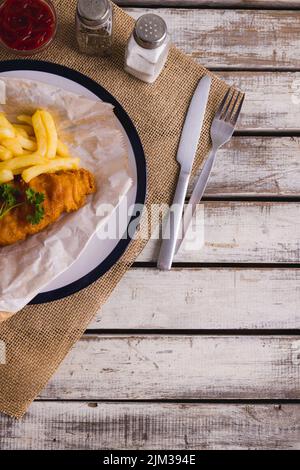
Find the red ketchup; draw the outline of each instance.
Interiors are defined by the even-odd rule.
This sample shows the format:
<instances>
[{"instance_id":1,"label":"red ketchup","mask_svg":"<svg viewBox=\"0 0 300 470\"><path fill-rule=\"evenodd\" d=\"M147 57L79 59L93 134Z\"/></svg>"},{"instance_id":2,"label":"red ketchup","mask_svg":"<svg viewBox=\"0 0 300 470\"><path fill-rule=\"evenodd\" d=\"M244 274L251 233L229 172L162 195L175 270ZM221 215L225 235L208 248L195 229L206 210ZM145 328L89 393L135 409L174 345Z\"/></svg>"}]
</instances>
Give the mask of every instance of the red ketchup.
<instances>
[{"instance_id":1,"label":"red ketchup","mask_svg":"<svg viewBox=\"0 0 300 470\"><path fill-rule=\"evenodd\" d=\"M56 17L54 8L51 3L44 0L6 0L0 7L0 39L4 45L11 49L25 53L31 52L35 52L48 44L54 37L56 30Z\"/></svg>"}]
</instances>

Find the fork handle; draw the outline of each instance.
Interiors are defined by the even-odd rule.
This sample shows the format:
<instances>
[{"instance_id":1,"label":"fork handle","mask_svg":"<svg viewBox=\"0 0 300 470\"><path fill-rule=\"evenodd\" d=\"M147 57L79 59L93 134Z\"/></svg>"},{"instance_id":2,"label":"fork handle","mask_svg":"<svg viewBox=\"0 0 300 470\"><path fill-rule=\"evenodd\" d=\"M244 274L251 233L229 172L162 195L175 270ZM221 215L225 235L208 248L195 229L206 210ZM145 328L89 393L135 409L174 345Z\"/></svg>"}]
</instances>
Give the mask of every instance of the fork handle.
<instances>
[{"instance_id":1,"label":"fork handle","mask_svg":"<svg viewBox=\"0 0 300 470\"><path fill-rule=\"evenodd\" d=\"M189 203L192 207L193 213L196 207L201 201L207 185L214 163L217 151L218 150L213 148L203 167L203 168L199 176L196 184L191 195Z\"/></svg>"},{"instance_id":2,"label":"fork handle","mask_svg":"<svg viewBox=\"0 0 300 470\"><path fill-rule=\"evenodd\" d=\"M197 180L196 184L194 188L188 204L191 210L184 212L181 223L181 229L180 233L182 236L182 238L178 238L176 245L175 254L178 252L184 240L187 231L191 223L193 217L196 212L198 203L200 203L204 193L212 170L218 148L213 148L209 155Z\"/></svg>"},{"instance_id":3,"label":"fork handle","mask_svg":"<svg viewBox=\"0 0 300 470\"><path fill-rule=\"evenodd\" d=\"M157 267L161 270L170 270L171 268L176 246L181 220L186 195L187 191L190 174L181 170L177 186L172 205L167 218L165 228L163 232L163 239L158 259Z\"/></svg>"}]
</instances>

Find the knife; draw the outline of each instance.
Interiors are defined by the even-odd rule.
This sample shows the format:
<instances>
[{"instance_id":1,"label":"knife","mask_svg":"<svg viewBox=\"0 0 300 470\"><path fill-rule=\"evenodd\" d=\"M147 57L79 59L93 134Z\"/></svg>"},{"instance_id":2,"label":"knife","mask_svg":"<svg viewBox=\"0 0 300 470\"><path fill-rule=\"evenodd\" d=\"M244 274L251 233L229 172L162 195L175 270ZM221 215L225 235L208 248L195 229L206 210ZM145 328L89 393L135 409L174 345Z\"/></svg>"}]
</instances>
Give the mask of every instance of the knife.
<instances>
[{"instance_id":1,"label":"knife","mask_svg":"<svg viewBox=\"0 0 300 470\"><path fill-rule=\"evenodd\" d=\"M196 155L198 144L202 129L212 79L208 76L204 76L200 81L196 89L190 104L186 117L179 145L176 159L181 166L180 173L172 205L167 218L165 228L163 232L163 239L158 259L157 267L161 270L170 270L175 252L178 234L181 222L182 214L189 181L194 160Z\"/></svg>"}]
</instances>

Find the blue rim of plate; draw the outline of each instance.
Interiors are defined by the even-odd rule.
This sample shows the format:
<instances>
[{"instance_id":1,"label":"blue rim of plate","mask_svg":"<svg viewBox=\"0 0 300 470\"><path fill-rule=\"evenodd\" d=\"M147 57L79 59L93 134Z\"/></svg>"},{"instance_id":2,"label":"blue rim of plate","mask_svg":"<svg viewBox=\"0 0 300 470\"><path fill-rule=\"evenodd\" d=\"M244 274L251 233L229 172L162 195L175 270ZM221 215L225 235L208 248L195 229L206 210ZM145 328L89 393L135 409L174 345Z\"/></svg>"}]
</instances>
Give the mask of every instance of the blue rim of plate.
<instances>
[{"instance_id":1,"label":"blue rim of plate","mask_svg":"<svg viewBox=\"0 0 300 470\"><path fill-rule=\"evenodd\" d=\"M25 70L45 72L64 77L78 83L96 95L100 99L113 105L115 114L122 125L131 143L135 158L137 174L137 190L135 204L140 206L145 204L147 186L147 172L146 161L143 147L136 129L129 116L120 104L107 90L90 78L70 68L54 63L26 59L24 60L18 60L4 61L0 62L0 72L5 72L19 70ZM121 238L119 242L111 252L97 267L81 278L63 287L47 292L38 294L29 304L40 304L62 299L76 293L90 285L104 275L119 260L126 250L132 239L128 234L127 230L127 235ZM141 214L132 216L128 224L128 228L133 221L137 224L140 218Z\"/></svg>"}]
</instances>

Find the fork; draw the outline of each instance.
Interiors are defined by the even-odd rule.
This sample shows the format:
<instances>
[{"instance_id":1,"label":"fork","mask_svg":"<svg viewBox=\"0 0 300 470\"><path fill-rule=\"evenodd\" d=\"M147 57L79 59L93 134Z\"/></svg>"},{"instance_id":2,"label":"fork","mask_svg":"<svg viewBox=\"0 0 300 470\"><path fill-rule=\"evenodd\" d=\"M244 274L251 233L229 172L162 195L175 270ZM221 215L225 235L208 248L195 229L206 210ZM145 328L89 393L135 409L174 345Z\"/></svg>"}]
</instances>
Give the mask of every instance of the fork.
<instances>
[{"instance_id":1,"label":"fork","mask_svg":"<svg viewBox=\"0 0 300 470\"><path fill-rule=\"evenodd\" d=\"M179 233L184 235L177 241L175 253L177 253L182 243L191 221L195 213L196 209L202 198L205 190L214 164L217 151L226 143L230 140L234 132L242 107L245 96L244 94L238 91L237 93L230 88L227 92L222 101L213 120L211 128L212 149L210 154L206 161L195 186L189 202L189 210L185 211L182 221L182 226Z\"/></svg>"}]
</instances>

